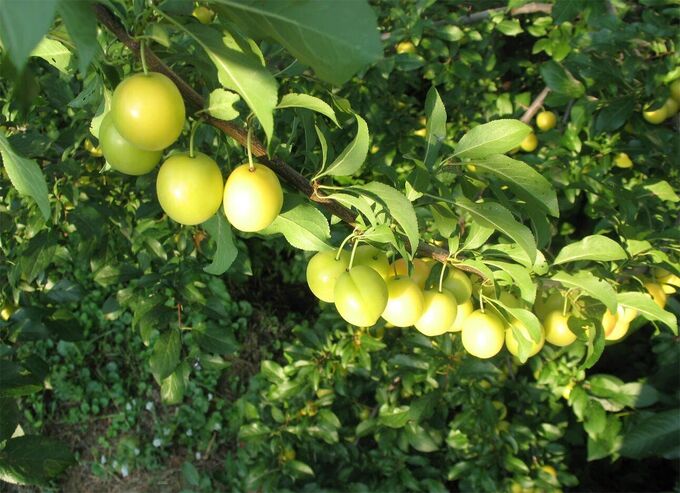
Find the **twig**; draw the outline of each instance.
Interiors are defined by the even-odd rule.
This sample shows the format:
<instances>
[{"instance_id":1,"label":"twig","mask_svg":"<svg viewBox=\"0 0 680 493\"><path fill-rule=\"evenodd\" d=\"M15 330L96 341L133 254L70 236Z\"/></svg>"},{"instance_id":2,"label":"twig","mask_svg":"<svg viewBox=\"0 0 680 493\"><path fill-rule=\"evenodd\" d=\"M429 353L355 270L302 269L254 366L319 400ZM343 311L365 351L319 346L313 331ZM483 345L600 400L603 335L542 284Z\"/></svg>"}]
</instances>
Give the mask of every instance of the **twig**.
<instances>
[{"instance_id":1,"label":"twig","mask_svg":"<svg viewBox=\"0 0 680 493\"><path fill-rule=\"evenodd\" d=\"M351 226L356 226L356 215L352 210L325 196L302 175L283 161L277 158L269 159L265 146L257 139L253 137L251 141L253 155L257 157L258 161L270 168L296 190L305 195L311 200L321 205L329 212ZM169 77L177 86L188 105L197 111L203 109L205 104L204 98L176 73L172 70L146 46L145 51L146 61L149 69L163 74ZM98 20L138 57L140 56L140 43L131 37L124 27L108 8L96 3L93 7ZM193 115L199 117L209 124L222 131L241 145L245 147L247 142L247 131L233 123L215 118L205 113ZM443 263L449 260L449 251L421 242L419 242L416 254L421 257L430 257ZM483 278L487 277L480 271L469 266L458 264L456 268L477 274Z\"/></svg>"},{"instance_id":2,"label":"twig","mask_svg":"<svg viewBox=\"0 0 680 493\"><path fill-rule=\"evenodd\" d=\"M466 25L476 23L486 19L497 13L505 12L506 8L495 8L473 13L459 18L453 23L457 25ZM550 14L552 10L552 4L544 3L530 3L511 10L509 15L514 16L541 12Z\"/></svg>"},{"instance_id":3,"label":"twig","mask_svg":"<svg viewBox=\"0 0 680 493\"><path fill-rule=\"evenodd\" d=\"M527 109L520 119L523 122L528 124L530 122L541 107L550 91L549 87L545 87Z\"/></svg>"}]
</instances>

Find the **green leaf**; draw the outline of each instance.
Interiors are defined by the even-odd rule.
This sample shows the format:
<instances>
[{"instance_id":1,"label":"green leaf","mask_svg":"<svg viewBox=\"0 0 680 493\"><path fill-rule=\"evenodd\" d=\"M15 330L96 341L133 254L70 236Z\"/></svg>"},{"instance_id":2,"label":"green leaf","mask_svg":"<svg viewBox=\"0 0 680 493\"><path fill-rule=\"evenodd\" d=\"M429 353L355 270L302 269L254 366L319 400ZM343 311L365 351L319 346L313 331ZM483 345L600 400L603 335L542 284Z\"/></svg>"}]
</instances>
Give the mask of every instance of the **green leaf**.
<instances>
[{"instance_id":1,"label":"green leaf","mask_svg":"<svg viewBox=\"0 0 680 493\"><path fill-rule=\"evenodd\" d=\"M238 344L231 332L223 327L212 323L208 324L198 323L194 328L193 334L196 341L203 350L209 353L230 354L235 353L238 348Z\"/></svg>"},{"instance_id":2,"label":"green leaf","mask_svg":"<svg viewBox=\"0 0 680 493\"><path fill-rule=\"evenodd\" d=\"M371 207L372 201L363 196L356 197L353 195L342 193L335 193L328 196L328 198L347 206L355 208L372 224L377 224L377 219L375 213Z\"/></svg>"},{"instance_id":3,"label":"green leaf","mask_svg":"<svg viewBox=\"0 0 680 493\"><path fill-rule=\"evenodd\" d=\"M410 418L409 406L405 406L391 407L383 403L379 410L378 420L380 424L392 428L400 428L404 427Z\"/></svg>"},{"instance_id":4,"label":"green leaf","mask_svg":"<svg viewBox=\"0 0 680 493\"><path fill-rule=\"evenodd\" d=\"M615 241L607 237L600 235L593 235L585 237L581 240L566 246L561 250L554 261L554 265L564 264L565 263L584 260L607 261L622 260L627 258L625 250Z\"/></svg>"},{"instance_id":5,"label":"green leaf","mask_svg":"<svg viewBox=\"0 0 680 493\"><path fill-rule=\"evenodd\" d=\"M272 224L259 233L265 235L269 235L278 233L283 234L287 241L296 248L308 251L320 251L332 249L327 242L330 237L330 228L325 217L320 211L310 204L306 203L300 203L300 204L278 215Z\"/></svg>"},{"instance_id":6,"label":"green leaf","mask_svg":"<svg viewBox=\"0 0 680 493\"><path fill-rule=\"evenodd\" d=\"M295 475L300 476L305 475L314 476L314 472L310 466L300 461L296 460L291 460L285 463L285 468L287 469Z\"/></svg>"},{"instance_id":7,"label":"green leaf","mask_svg":"<svg viewBox=\"0 0 680 493\"><path fill-rule=\"evenodd\" d=\"M411 246L411 252L415 253L419 240L419 235L417 218L413 206L404 194L389 186L378 182L371 182L365 185L352 187L353 189L367 192L367 196L375 201L381 208L386 209L390 215L401 227L406 235Z\"/></svg>"},{"instance_id":8,"label":"green leaf","mask_svg":"<svg viewBox=\"0 0 680 493\"><path fill-rule=\"evenodd\" d=\"M473 250L483 246L494 232L494 228L484 226L477 222L472 222L469 227L467 234L462 246L460 250Z\"/></svg>"},{"instance_id":9,"label":"green leaf","mask_svg":"<svg viewBox=\"0 0 680 493\"><path fill-rule=\"evenodd\" d=\"M663 412L648 414L637 421L624 436L620 454L626 457L638 459L661 456L670 459L676 459L680 457L680 447L677 442L680 434L680 409L672 409Z\"/></svg>"},{"instance_id":10,"label":"green leaf","mask_svg":"<svg viewBox=\"0 0 680 493\"><path fill-rule=\"evenodd\" d=\"M2 156L3 164L12 183L20 194L32 197L36 202L43 216L47 220L50 216L50 208L48 196L48 191L45 178L39 165L33 160L22 157L15 153L8 141L4 133L0 130L0 156ZM6 2L1 5L8 5Z\"/></svg>"},{"instance_id":11,"label":"green leaf","mask_svg":"<svg viewBox=\"0 0 680 493\"><path fill-rule=\"evenodd\" d=\"M0 443L10 438L13 434L19 422L20 415L18 407L15 399L6 397L0 397Z\"/></svg>"},{"instance_id":12,"label":"green leaf","mask_svg":"<svg viewBox=\"0 0 680 493\"><path fill-rule=\"evenodd\" d=\"M367 157L369 145L369 134L368 127L364 119L355 114L357 125L357 133L354 139L328 167L317 175L317 179L325 175L342 176L351 175L360 169Z\"/></svg>"},{"instance_id":13,"label":"green leaf","mask_svg":"<svg viewBox=\"0 0 680 493\"><path fill-rule=\"evenodd\" d=\"M13 362L4 359L0 361L0 397L17 397L34 393L43 389L43 383L41 379L26 369Z\"/></svg>"},{"instance_id":14,"label":"green leaf","mask_svg":"<svg viewBox=\"0 0 680 493\"><path fill-rule=\"evenodd\" d=\"M617 300L620 305L637 310L640 315L649 320L654 321L658 321L664 324L670 328L677 337L678 333L677 318L671 313L660 308L653 300L649 294L638 292L622 292L617 294Z\"/></svg>"},{"instance_id":15,"label":"green leaf","mask_svg":"<svg viewBox=\"0 0 680 493\"><path fill-rule=\"evenodd\" d=\"M493 266L504 271L511 276L516 286L520 289L520 293L523 300L530 305L533 305L536 295L536 286L532 280L530 274L530 270L522 266L515 264L505 262L485 260L485 264Z\"/></svg>"},{"instance_id":16,"label":"green leaf","mask_svg":"<svg viewBox=\"0 0 680 493\"><path fill-rule=\"evenodd\" d=\"M200 476L198 471L194 465L189 462L184 462L181 467L182 476L185 481L190 485L196 487L200 486Z\"/></svg>"},{"instance_id":17,"label":"green leaf","mask_svg":"<svg viewBox=\"0 0 680 493\"><path fill-rule=\"evenodd\" d=\"M397 242L394 233L388 224L383 223L376 226L372 226L366 229L361 236L364 241L369 241L379 243L397 245Z\"/></svg>"},{"instance_id":18,"label":"green leaf","mask_svg":"<svg viewBox=\"0 0 680 493\"><path fill-rule=\"evenodd\" d=\"M406 434L409 444L416 450L420 452L427 453L433 452L439 449L437 444L426 430L421 426L415 423L410 423L406 428Z\"/></svg>"},{"instance_id":19,"label":"green leaf","mask_svg":"<svg viewBox=\"0 0 680 493\"><path fill-rule=\"evenodd\" d=\"M478 170L490 173L501 179L519 196L537 205L555 217L559 217L559 208L556 193L549 181L532 167L521 161L500 154L488 156L484 159L473 162ZM466 163L455 163L460 166Z\"/></svg>"},{"instance_id":20,"label":"green leaf","mask_svg":"<svg viewBox=\"0 0 680 493\"><path fill-rule=\"evenodd\" d=\"M181 346L181 340L179 330L172 329L161 334L155 342L152 353L149 359L151 370L157 380L161 381L168 377L178 366Z\"/></svg>"},{"instance_id":21,"label":"green leaf","mask_svg":"<svg viewBox=\"0 0 680 493\"><path fill-rule=\"evenodd\" d=\"M240 96L236 93L220 88L211 91L208 100L208 104L205 111L214 117L225 121L229 121L235 119L239 116L239 111L233 105L240 100Z\"/></svg>"},{"instance_id":22,"label":"green leaf","mask_svg":"<svg viewBox=\"0 0 680 493\"><path fill-rule=\"evenodd\" d=\"M41 58L56 68L63 73L68 73L68 69L71 59L71 51L59 41L45 37L40 42L32 51L30 56Z\"/></svg>"},{"instance_id":23,"label":"green leaf","mask_svg":"<svg viewBox=\"0 0 680 493\"><path fill-rule=\"evenodd\" d=\"M50 479L60 474L68 467L75 464L75 458L65 444L55 439L39 436L32 436L28 435L10 439L6 443L4 449L0 451L0 480L15 484L44 484Z\"/></svg>"},{"instance_id":24,"label":"green leaf","mask_svg":"<svg viewBox=\"0 0 680 493\"><path fill-rule=\"evenodd\" d=\"M27 0L23 1L3 0L0 4L0 39L18 73L22 70L33 48L38 44L50 27L55 16L58 0Z\"/></svg>"},{"instance_id":25,"label":"green leaf","mask_svg":"<svg viewBox=\"0 0 680 493\"><path fill-rule=\"evenodd\" d=\"M264 437L269 435L271 431L265 424L258 422L248 424L244 425L239 429L238 437L243 440L264 438Z\"/></svg>"},{"instance_id":26,"label":"green leaf","mask_svg":"<svg viewBox=\"0 0 680 493\"><path fill-rule=\"evenodd\" d=\"M510 315L520 321L526 328L532 340L527 340L521 330L514 325L510 325L513 335L518 342L519 356L520 361L524 363L528 358L533 345L532 341L537 342L540 340L542 331L541 325L535 314L528 310L524 309L504 306L504 307Z\"/></svg>"},{"instance_id":27,"label":"green leaf","mask_svg":"<svg viewBox=\"0 0 680 493\"><path fill-rule=\"evenodd\" d=\"M607 422L606 412L600 403L595 400L591 399L586 406L586 411L584 415L584 428L590 437L597 438L605 429Z\"/></svg>"},{"instance_id":28,"label":"green leaf","mask_svg":"<svg viewBox=\"0 0 680 493\"><path fill-rule=\"evenodd\" d=\"M207 273L215 275L220 275L227 271L237 257L238 251L234 241L231 227L226 220L221 211L220 211L202 225L216 244L216 249L211 264L202 269Z\"/></svg>"},{"instance_id":29,"label":"green leaf","mask_svg":"<svg viewBox=\"0 0 680 493\"><path fill-rule=\"evenodd\" d=\"M680 197L676 193L673 188L666 180L661 180L654 183L646 185L645 184L643 188L651 192L662 200L671 202L675 203L680 201Z\"/></svg>"},{"instance_id":30,"label":"green leaf","mask_svg":"<svg viewBox=\"0 0 680 493\"><path fill-rule=\"evenodd\" d=\"M275 384L279 384L287 380L287 378L282 367L277 363L273 361L269 360L265 360L261 362L260 369L261 373L266 379Z\"/></svg>"},{"instance_id":31,"label":"green leaf","mask_svg":"<svg viewBox=\"0 0 680 493\"><path fill-rule=\"evenodd\" d=\"M527 227L515 220L511 213L504 207L499 204L491 202L475 203L464 197L461 197L455 200L456 205L469 213L474 219L482 224L482 226L495 229L517 243L527 254L533 264L537 254L535 241L531 231Z\"/></svg>"},{"instance_id":32,"label":"green leaf","mask_svg":"<svg viewBox=\"0 0 680 493\"><path fill-rule=\"evenodd\" d=\"M447 117L444 105L435 87L431 87L426 96L425 109L427 121L426 126L426 153L423 162L429 169L437 158L442 143L445 139L447 134L446 129L446 121Z\"/></svg>"},{"instance_id":33,"label":"green leaf","mask_svg":"<svg viewBox=\"0 0 680 493\"><path fill-rule=\"evenodd\" d=\"M257 117L269 140L272 138L274 129L273 118L273 112L277 102L277 81L264 65L257 47L243 39L232 35L226 31L222 33L210 27L198 24L191 24L184 27L187 31L201 46L216 67L219 82L226 88L238 93Z\"/></svg>"},{"instance_id":34,"label":"green leaf","mask_svg":"<svg viewBox=\"0 0 680 493\"><path fill-rule=\"evenodd\" d=\"M513 37L523 32L523 30L518 19L507 19L500 22L496 27L496 29L505 35Z\"/></svg>"},{"instance_id":35,"label":"green leaf","mask_svg":"<svg viewBox=\"0 0 680 493\"><path fill-rule=\"evenodd\" d=\"M284 95L277 106L277 109L296 107L308 109L319 113L327 117L334 122L336 126L340 127L335 112L329 104L318 98L307 94L292 93Z\"/></svg>"},{"instance_id":36,"label":"green leaf","mask_svg":"<svg viewBox=\"0 0 680 493\"><path fill-rule=\"evenodd\" d=\"M345 82L360 69L382 57L382 48L375 14L366 0L344 0L340 2L313 1L309 2L282 2L278 0L217 0L212 4L223 4L225 8L218 8L219 12L232 20L241 28L265 38L273 38L301 62L312 67L318 77L328 82L339 85Z\"/></svg>"},{"instance_id":37,"label":"green leaf","mask_svg":"<svg viewBox=\"0 0 680 493\"><path fill-rule=\"evenodd\" d=\"M553 275L551 279L559 282L567 288L578 288L591 297L600 300L612 313L616 313L617 301L617 297L616 293L610 284L603 280L596 278L590 271L581 271L575 274L570 274L563 271Z\"/></svg>"},{"instance_id":38,"label":"green leaf","mask_svg":"<svg viewBox=\"0 0 680 493\"><path fill-rule=\"evenodd\" d=\"M595 128L597 132L612 132L622 127L633 113L636 102L635 97L627 96L610 101L597 115L595 121Z\"/></svg>"},{"instance_id":39,"label":"green leaf","mask_svg":"<svg viewBox=\"0 0 680 493\"><path fill-rule=\"evenodd\" d=\"M180 404L183 399L190 372L190 367L186 362L182 362L168 377L162 380L160 393L163 404L172 405Z\"/></svg>"},{"instance_id":40,"label":"green leaf","mask_svg":"<svg viewBox=\"0 0 680 493\"><path fill-rule=\"evenodd\" d=\"M568 96L571 98L580 98L585 93L585 89L582 83L574 78L571 73L555 61L550 60L542 65L540 69L541 75L550 89L556 93Z\"/></svg>"},{"instance_id":41,"label":"green leaf","mask_svg":"<svg viewBox=\"0 0 680 493\"><path fill-rule=\"evenodd\" d=\"M617 452L621 444L621 430L622 426L621 421L616 415L610 415L606 417L607 422L603 431L596 439L589 435L587 445L587 457L589 461L605 458Z\"/></svg>"},{"instance_id":42,"label":"green leaf","mask_svg":"<svg viewBox=\"0 0 680 493\"><path fill-rule=\"evenodd\" d=\"M99 45L97 39L97 24L93 9L89 0L83 0L76 2L69 0L59 0L58 13L62 18L66 26L69 37L75 42L79 71L84 74L93 58L97 53L99 49Z\"/></svg>"},{"instance_id":43,"label":"green leaf","mask_svg":"<svg viewBox=\"0 0 680 493\"><path fill-rule=\"evenodd\" d=\"M496 154L502 154L509 151L518 146L531 131L531 127L518 120L506 119L501 119L477 126L465 134L460 140L455 150L454 156L461 158L480 159Z\"/></svg>"}]
</instances>

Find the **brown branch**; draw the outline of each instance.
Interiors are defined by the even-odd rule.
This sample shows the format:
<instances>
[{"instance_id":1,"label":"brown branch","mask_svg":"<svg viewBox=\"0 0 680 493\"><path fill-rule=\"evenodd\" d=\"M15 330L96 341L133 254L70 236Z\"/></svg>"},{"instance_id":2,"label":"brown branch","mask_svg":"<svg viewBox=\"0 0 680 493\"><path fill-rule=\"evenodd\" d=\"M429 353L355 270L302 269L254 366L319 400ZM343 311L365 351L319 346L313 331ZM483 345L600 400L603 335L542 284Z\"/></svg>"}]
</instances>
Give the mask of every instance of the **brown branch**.
<instances>
[{"instance_id":1,"label":"brown branch","mask_svg":"<svg viewBox=\"0 0 680 493\"><path fill-rule=\"evenodd\" d=\"M539 110L543 104L550 91L549 87L545 87L527 109L520 119L524 123L528 124Z\"/></svg>"},{"instance_id":2,"label":"brown branch","mask_svg":"<svg viewBox=\"0 0 680 493\"><path fill-rule=\"evenodd\" d=\"M544 13L548 14L552 13L553 5L548 3L530 3L519 7L515 8L511 10L511 16L520 15L536 13Z\"/></svg>"},{"instance_id":3,"label":"brown branch","mask_svg":"<svg viewBox=\"0 0 680 493\"><path fill-rule=\"evenodd\" d=\"M351 226L356 225L356 215L352 210L337 202L326 197L302 175L283 161L276 158L272 159L268 157L265 146L255 138L251 138L251 147L253 155L257 157L259 162L269 167L291 186L311 200L323 206L326 210ZM161 73L169 77L177 86L188 105L197 110L203 109L205 105L203 97L176 73L171 69L147 47L145 47L145 57L148 68L153 71ZM140 58L140 43L129 35L121 23L107 7L97 4L93 7L98 20L121 41L136 57ZM247 130L232 123L215 118L205 113L194 115L228 135L245 148L247 139ZM420 242L416 254L422 257L429 257L442 262L447 262L450 253L444 249ZM483 273L472 267L461 265L456 266L461 269L485 277Z\"/></svg>"},{"instance_id":4,"label":"brown branch","mask_svg":"<svg viewBox=\"0 0 680 493\"><path fill-rule=\"evenodd\" d=\"M457 25L466 25L476 23L484 20L495 14L504 12L507 10L501 7L473 13L469 15L458 18L454 23ZM509 15L515 16L540 12L550 14L552 11L552 4L544 3L530 3L511 10Z\"/></svg>"}]
</instances>

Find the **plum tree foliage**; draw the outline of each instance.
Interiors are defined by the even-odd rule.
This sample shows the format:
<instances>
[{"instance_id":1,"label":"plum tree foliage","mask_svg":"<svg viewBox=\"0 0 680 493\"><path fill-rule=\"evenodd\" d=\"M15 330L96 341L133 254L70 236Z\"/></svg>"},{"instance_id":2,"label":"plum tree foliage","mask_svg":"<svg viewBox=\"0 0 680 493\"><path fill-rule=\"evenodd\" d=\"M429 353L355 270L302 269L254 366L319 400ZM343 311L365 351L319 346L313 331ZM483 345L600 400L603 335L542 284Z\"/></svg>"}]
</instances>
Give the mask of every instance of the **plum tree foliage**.
<instances>
[{"instance_id":1,"label":"plum tree foliage","mask_svg":"<svg viewBox=\"0 0 680 493\"><path fill-rule=\"evenodd\" d=\"M20 431L25 396L43 390L49 368L31 349L34 340L87 340L127 313L125 338L139 338L148 351L144 359L166 406L191 402L192 377L200 366L228 375L249 327L225 326L229 285L257 275L257 264L290 270L297 284L305 284L307 305L320 306L262 361L233 408L224 414L224 433L243 444L245 453L229 453L230 489L262 491L337 488L445 491L452 486L472 491L543 491L578 485L578 471L569 470L571 440L579 433L585 458L678 459L677 424L665 418L679 406L676 380L668 375L679 361L676 292L680 268L678 115L680 66L676 37L678 5L660 0L620 2L576 0L484 2L486 10L472 12L448 2L245 0L110 2L51 0L40 3L0 2L0 249L5 259L0 266L0 480L43 485L75 461L69 449L52 438ZM597 363L633 340L658 361L656 375L602 374ZM84 327L78 318L81 282L107 291L106 317L95 327ZM285 241L291 265L266 258L270 248Z\"/></svg>"}]
</instances>

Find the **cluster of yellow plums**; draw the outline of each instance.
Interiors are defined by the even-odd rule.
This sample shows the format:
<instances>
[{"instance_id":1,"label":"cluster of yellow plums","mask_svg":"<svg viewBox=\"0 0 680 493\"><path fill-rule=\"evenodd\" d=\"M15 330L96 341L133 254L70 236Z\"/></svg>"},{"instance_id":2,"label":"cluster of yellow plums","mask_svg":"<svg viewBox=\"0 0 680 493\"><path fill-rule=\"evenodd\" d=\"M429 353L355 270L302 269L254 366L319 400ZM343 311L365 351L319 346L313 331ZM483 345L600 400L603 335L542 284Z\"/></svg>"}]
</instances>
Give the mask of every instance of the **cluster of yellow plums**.
<instances>
[{"instance_id":1,"label":"cluster of yellow plums","mask_svg":"<svg viewBox=\"0 0 680 493\"><path fill-rule=\"evenodd\" d=\"M677 79L672 82L669 89L670 91L670 97L666 99L666 100L662 106L653 110L643 110L642 114L644 119L648 122L656 125L661 123L677 114L680 106L680 79Z\"/></svg>"},{"instance_id":2,"label":"cluster of yellow plums","mask_svg":"<svg viewBox=\"0 0 680 493\"><path fill-rule=\"evenodd\" d=\"M362 327L374 326L381 317L389 326L406 328L412 326L427 336L437 336L449 332L461 332L462 345L468 353L480 358L490 358L499 353L504 345L512 355L519 356L519 342L514 335L518 333L532 345L528 357L538 354L546 341L557 346L568 346L576 341L577 335L569 329L570 312L563 294L558 291L538 295L533 310L541 324L541 333L538 341L532 339L529 329L518 319L507 320L495 305L492 293L483 288L488 294L486 308L475 309L472 298L473 288L480 279L473 275L474 281L462 271L454 267L441 274L440 282L426 288L433 262L428 259L414 259L411 274L403 258L390 263L384 251L367 244L355 246L351 254L345 250L319 252L310 259L306 272L307 283L315 296L326 303L334 303L340 316L349 323ZM631 322L637 315L637 311L621 307L615 315L608 311L601 317L606 341L617 341L625 336ZM658 305L664 307L667 293L680 285L680 278L664 271L658 271L657 282L650 282L644 285ZM502 290L497 300L509 308L523 308L522 302L508 290Z\"/></svg>"},{"instance_id":3,"label":"cluster of yellow plums","mask_svg":"<svg viewBox=\"0 0 680 493\"><path fill-rule=\"evenodd\" d=\"M260 231L273 222L280 212L283 201L283 193L279 180L272 170L258 163L244 163L232 171L225 184L219 166L211 157L190 148L189 153L174 153L163 162L157 174L156 189L159 203L166 214L176 222L186 225L200 224L214 215L222 203L227 218L234 227L245 232ZM123 80L114 91L110 110L104 117L99 128L99 139L104 157L113 169L129 175L141 175L151 172L160 161L164 150L174 143L183 131L185 123L185 108L182 96L172 80L160 73L148 72L133 75Z\"/></svg>"},{"instance_id":4,"label":"cluster of yellow plums","mask_svg":"<svg viewBox=\"0 0 680 493\"><path fill-rule=\"evenodd\" d=\"M556 126L557 121L557 117L554 112L546 110L538 113L535 120L536 125L538 129L544 132L550 130ZM532 152L538 147L538 139L535 133L533 132L526 136L520 144L521 149L526 152Z\"/></svg>"},{"instance_id":5,"label":"cluster of yellow plums","mask_svg":"<svg viewBox=\"0 0 680 493\"><path fill-rule=\"evenodd\" d=\"M370 245L356 246L352 254L344 250L319 252L311 258L306 271L307 282L314 295L322 301L334 304L341 317L349 323L362 327L373 326L381 317L393 327L414 327L426 336L436 336L449 332L462 332L463 344L468 352L482 358L492 357L501 350L505 337L505 328L501 320L489 311L474 310L472 299L472 282L464 272L452 266L438 287L425 287L432 267L432 261L414 258L412 271L409 276L407 262L401 258L390 264L384 252Z\"/></svg>"}]
</instances>

